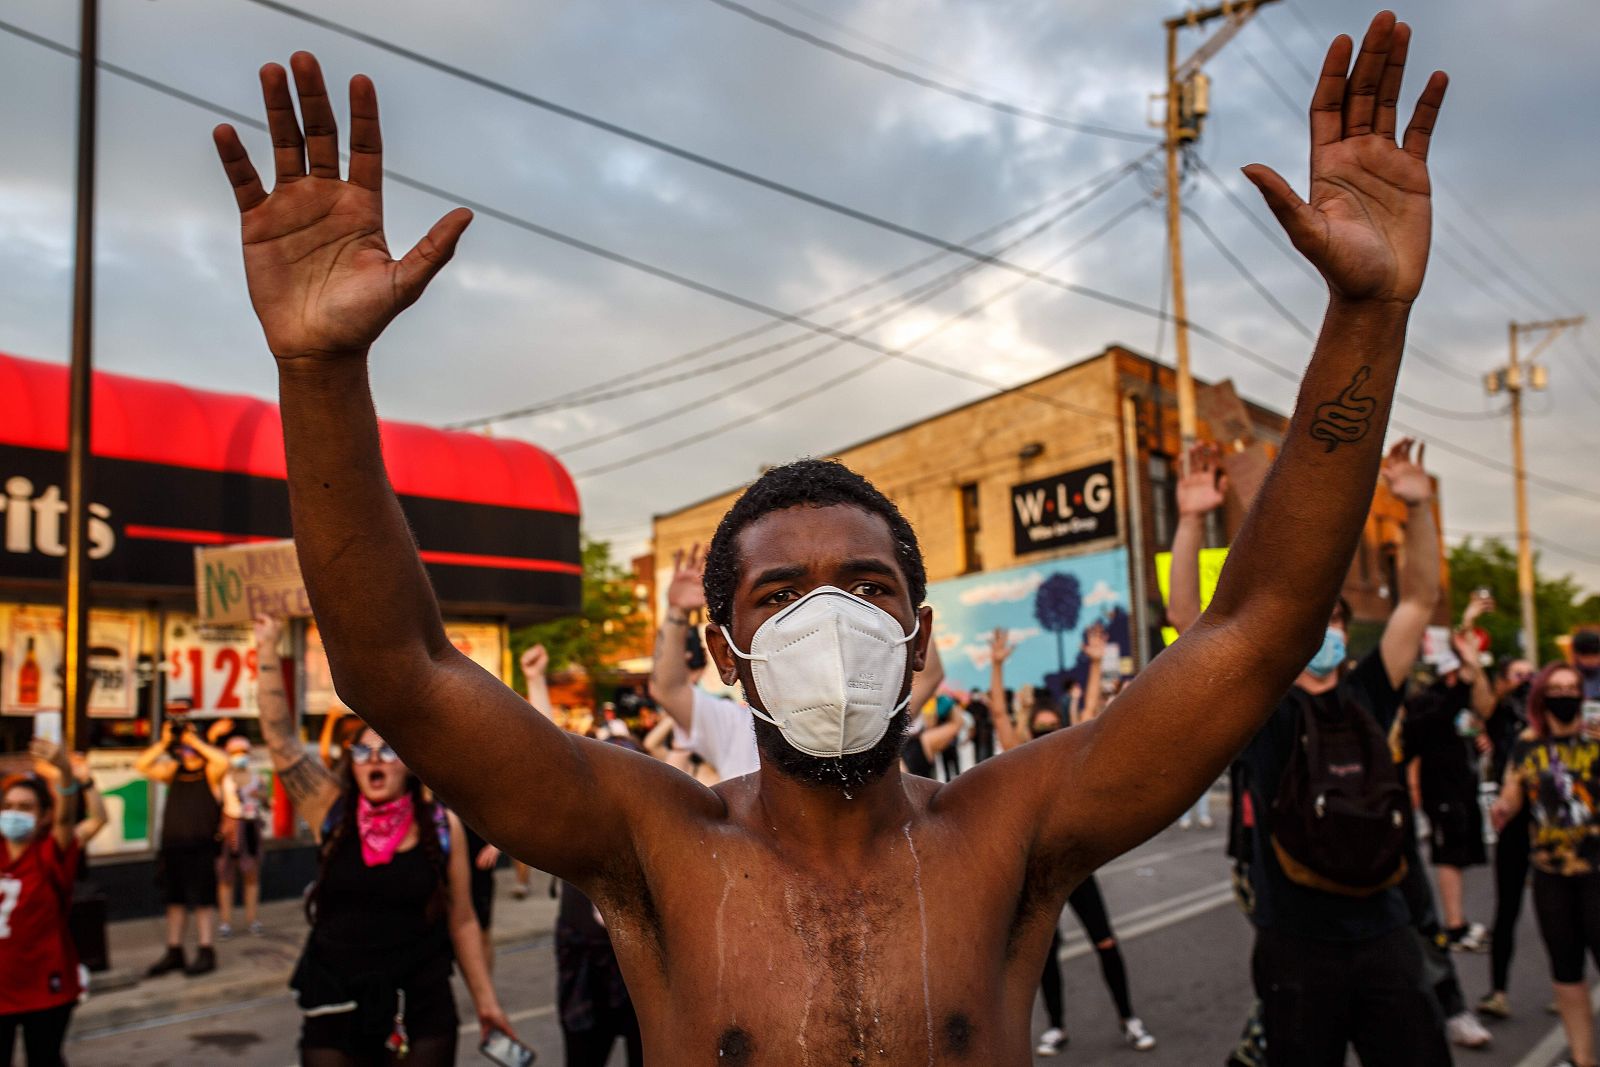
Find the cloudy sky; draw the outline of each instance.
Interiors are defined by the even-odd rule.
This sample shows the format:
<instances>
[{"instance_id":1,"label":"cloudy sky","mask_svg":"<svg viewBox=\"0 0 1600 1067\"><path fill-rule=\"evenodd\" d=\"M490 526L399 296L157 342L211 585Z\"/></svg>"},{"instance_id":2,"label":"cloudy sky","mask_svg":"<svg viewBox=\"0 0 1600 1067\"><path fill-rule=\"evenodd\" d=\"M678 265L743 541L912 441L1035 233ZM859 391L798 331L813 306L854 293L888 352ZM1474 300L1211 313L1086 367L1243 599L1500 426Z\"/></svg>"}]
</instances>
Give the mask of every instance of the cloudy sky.
<instances>
[{"instance_id":1,"label":"cloudy sky","mask_svg":"<svg viewBox=\"0 0 1600 1067\"><path fill-rule=\"evenodd\" d=\"M228 109L259 115L256 67L303 47L317 52L334 86L359 70L375 77L383 103L388 167L436 188L723 292L723 299L481 216L449 269L379 345L373 379L382 414L439 425L547 402L607 381L681 380L494 425L556 451L579 477L589 529L629 553L642 545L650 516L736 485L770 461L825 452L984 394L988 387L939 372L946 365L995 383L1020 383L1117 342L1171 358L1171 338L1156 319L943 255L928 245L567 119L247 0L102 0L104 60ZM293 0L297 6L462 69L922 233L971 244L1151 308L1163 304L1164 239L1154 168L1137 169L1074 212L1064 209L1100 176L1142 155L1149 95L1161 87L1162 19L1177 7L1159 0L743 0L754 11L877 60L1041 113L1134 135L1124 140L1003 114L855 63L706 0L483 0L454 6L385 0ZM1432 160L1440 181L1438 249L1411 336L1426 356L1408 359L1396 418L1434 443L1429 459L1444 481L1446 534L1504 534L1512 529L1508 427L1478 379L1505 358L1507 321L1600 310L1600 199L1593 195L1600 155L1600 16L1591 0L1534 0L1518 5L1415 0L1399 12L1415 25L1411 86L1435 66L1454 77ZM275 377L245 295L234 206L210 147L211 112L111 74L102 74L96 360L102 368L270 397ZM1242 279L1199 227L1206 226L1303 322L1317 323L1321 290L1257 225L1270 222L1237 167L1267 161L1303 189L1306 151L1301 101L1328 37L1365 27L1369 2L1287 0L1270 8L1212 63L1212 110L1187 198L1199 220L1186 230L1191 318L1282 367L1303 367L1308 341ZM0 38L0 351L65 362L69 338L75 67L71 59L7 31ZM1572 572L1599 589L1600 322L1547 352L1552 390L1530 400L1531 507L1547 570ZM1293 383L1209 341L1194 340L1196 373L1234 379L1247 396L1287 410ZM75 5L60 0L4 0L6 25L75 47ZM832 323L919 358L916 364L784 326L699 354L773 320L750 303ZM455 202L390 183L389 242L404 248ZM685 375L776 344L784 347L710 373ZM260 166L268 157L265 135L244 131Z\"/></svg>"}]
</instances>

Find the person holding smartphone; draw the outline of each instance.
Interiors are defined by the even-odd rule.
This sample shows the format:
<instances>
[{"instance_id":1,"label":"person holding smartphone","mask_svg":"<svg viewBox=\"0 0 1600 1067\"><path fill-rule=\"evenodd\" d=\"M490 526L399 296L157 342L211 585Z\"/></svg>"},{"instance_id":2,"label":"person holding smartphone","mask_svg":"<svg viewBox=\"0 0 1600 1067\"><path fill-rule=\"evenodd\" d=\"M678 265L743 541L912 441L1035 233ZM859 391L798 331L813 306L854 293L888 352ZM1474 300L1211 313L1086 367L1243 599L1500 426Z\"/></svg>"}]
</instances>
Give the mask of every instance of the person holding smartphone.
<instances>
[{"instance_id":1,"label":"person holding smartphone","mask_svg":"<svg viewBox=\"0 0 1600 1067\"><path fill-rule=\"evenodd\" d=\"M169 716L163 724L159 740L139 755L133 768L151 780L168 786L163 808L158 862L166 905L166 953L147 969L147 976L155 977L179 970L192 978L216 970L215 942L218 887L216 864L222 813L222 783L230 768L226 754L202 739L192 722ZM194 913L197 936L196 956L186 962L183 948L188 913Z\"/></svg>"},{"instance_id":2,"label":"person holding smartphone","mask_svg":"<svg viewBox=\"0 0 1600 1067\"><path fill-rule=\"evenodd\" d=\"M305 1067L350 1067L402 1057L408 1067L442 1067L455 1062L458 1018L449 979L454 958L475 1004L482 1038L513 1031L495 996L472 903L469 877L470 851L461 821L437 803L377 732L364 728L346 748L333 771L306 749L295 728L285 694L278 651L281 623L263 615L254 624L258 656L260 721L275 770L300 815L314 829L321 847L319 873L305 903L311 930L290 983L302 1011L301 1062Z\"/></svg>"}]
</instances>

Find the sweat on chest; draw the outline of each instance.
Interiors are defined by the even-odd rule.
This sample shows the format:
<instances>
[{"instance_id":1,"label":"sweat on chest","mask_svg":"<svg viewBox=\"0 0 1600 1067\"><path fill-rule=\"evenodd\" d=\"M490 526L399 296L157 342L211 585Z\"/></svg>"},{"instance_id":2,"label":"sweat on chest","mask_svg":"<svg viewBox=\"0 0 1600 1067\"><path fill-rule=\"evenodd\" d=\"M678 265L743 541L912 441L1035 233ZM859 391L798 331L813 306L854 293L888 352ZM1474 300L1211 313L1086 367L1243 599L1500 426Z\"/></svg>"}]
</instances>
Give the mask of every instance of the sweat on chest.
<instances>
[{"instance_id":1,"label":"sweat on chest","mask_svg":"<svg viewBox=\"0 0 1600 1067\"><path fill-rule=\"evenodd\" d=\"M659 897L663 931L664 992L670 1015L695 1031L680 1038L710 1045L720 1064L810 1063L831 1064L965 1062L994 1040L1002 985L1000 952L981 958L984 938L972 936L970 901L945 895L948 907L935 912L914 868L900 869L899 857L887 856L883 871L855 880L819 878L774 866L767 868L721 856Z\"/></svg>"}]
</instances>

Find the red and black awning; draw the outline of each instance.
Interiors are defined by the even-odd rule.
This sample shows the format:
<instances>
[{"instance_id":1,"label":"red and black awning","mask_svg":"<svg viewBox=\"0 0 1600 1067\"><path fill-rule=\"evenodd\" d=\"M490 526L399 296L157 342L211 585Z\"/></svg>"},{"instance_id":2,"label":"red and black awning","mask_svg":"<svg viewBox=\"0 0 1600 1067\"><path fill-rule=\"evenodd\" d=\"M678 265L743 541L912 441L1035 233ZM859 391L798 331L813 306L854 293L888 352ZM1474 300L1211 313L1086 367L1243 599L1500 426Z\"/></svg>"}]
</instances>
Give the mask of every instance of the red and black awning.
<instances>
[{"instance_id":1,"label":"red and black awning","mask_svg":"<svg viewBox=\"0 0 1600 1067\"><path fill-rule=\"evenodd\" d=\"M276 403L107 373L95 373L93 395L91 510L91 573L96 586L155 593L193 590L193 546L289 537L291 532L280 417ZM387 421L381 423L385 461L441 601L449 612L536 619L574 612L580 607L579 499L570 475L552 455L528 443ZM47 582L59 580L65 535L64 466L68 377L64 366L0 355L0 581Z\"/></svg>"}]
</instances>

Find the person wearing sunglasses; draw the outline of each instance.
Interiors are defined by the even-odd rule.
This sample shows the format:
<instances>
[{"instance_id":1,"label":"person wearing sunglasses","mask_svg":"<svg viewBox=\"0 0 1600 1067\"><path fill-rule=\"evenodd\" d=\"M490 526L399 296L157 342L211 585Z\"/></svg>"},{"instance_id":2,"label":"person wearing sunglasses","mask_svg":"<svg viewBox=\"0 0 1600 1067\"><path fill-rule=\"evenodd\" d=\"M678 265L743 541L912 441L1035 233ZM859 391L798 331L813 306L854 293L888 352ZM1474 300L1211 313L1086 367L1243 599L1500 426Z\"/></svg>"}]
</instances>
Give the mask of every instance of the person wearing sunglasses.
<instances>
[{"instance_id":1,"label":"person wearing sunglasses","mask_svg":"<svg viewBox=\"0 0 1600 1067\"><path fill-rule=\"evenodd\" d=\"M439 806L381 736L369 728L357 732L331 771L305 746L296 729L285 694L278 649L282 624L264 615L254 622L260 677L258 697L262 729L275 771L301 817L315 829L321 850L319 874L305 902L311 931L290 983L302 1010L301 1063L307 1067L346 1067L404 1057L408 1067L430 1067L455 1063L458 1021L449 979L453 955L474 1002L482 1034L513 1031L495 995L470 894L470 851L460 819Z\"/></svg>"}]
</instances>

